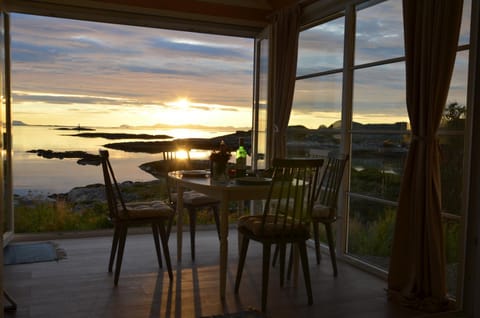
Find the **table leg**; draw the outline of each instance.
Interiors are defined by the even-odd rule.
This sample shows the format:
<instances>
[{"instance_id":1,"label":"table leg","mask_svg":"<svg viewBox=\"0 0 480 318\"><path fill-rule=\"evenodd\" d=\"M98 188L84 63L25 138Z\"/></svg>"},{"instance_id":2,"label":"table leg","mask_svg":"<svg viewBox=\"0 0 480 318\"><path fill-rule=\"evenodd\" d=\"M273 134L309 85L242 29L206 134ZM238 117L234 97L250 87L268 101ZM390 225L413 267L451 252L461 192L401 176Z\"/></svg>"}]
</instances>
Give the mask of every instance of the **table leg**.
<instances>
[{"instance_id":1,"label":"table leg","mask_svg":"<svg viewBox=\"0 0 480 318\"><path fill-rule=\"evenodd\" d=\"M227 269L228 247L228 204L228 200L221 200L220 211L220 296L223 300L225 297L226 283Z\"/></svg>"},{"instance_id":2,"label":"table leg","mask_svg":"<svg viewBox=\"0 0 480 318\"><path fill-rule=\"evenodd\" d=\"M177 262L180 263L182 258L182 249L183 229L182 231L183 223L183 199L184 187L180 185L177 185L177 202L176 206L177 222Z\"/></svg>"}]
</instances>

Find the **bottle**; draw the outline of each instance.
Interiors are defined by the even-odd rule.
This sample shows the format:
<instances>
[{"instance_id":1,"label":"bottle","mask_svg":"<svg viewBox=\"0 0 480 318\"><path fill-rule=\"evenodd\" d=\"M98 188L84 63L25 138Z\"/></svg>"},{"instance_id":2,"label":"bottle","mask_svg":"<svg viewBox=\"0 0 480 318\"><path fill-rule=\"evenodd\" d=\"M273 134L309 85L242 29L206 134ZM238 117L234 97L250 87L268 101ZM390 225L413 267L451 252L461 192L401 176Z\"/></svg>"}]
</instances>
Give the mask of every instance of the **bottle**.
<instances>
[{"instance_id":1,"label":"bottle","mask_svg":"<svg viewBox=\"0 0 480 318\"><path fill-rule=\"evenodd\" d=\"M239 146L237 150L236 151L236 168L235 166L236 172L236 177L242 177L246 175L246 166L247 152L244 146L244 140L240 136L239 141Z\"/></svg>"}]
</instances>

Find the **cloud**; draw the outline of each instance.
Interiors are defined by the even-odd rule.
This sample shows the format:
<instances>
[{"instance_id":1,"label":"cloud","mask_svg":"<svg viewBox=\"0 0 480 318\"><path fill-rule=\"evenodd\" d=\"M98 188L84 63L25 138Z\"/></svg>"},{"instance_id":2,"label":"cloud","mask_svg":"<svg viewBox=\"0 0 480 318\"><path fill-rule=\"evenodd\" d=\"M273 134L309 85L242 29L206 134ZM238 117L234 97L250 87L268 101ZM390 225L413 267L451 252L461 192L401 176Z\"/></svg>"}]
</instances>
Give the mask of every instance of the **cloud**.
<instances>
[{"instance_id":1,"label":"cloud","mask_svg":"<svg viewBox=\"0 0 480 318\"><path fill-rule=\"evenodd\" d=\"M199 55L207 56L209 58L215 58L228 56L230 58L246 58L250 57L240 49L233 47L224 46L216 45L212 42L208 43L201 42L190 39L176 39L156 38L151 40L150 44L156 48L166 49L172 51L183 54L194 55L198 56Z\"/></svg>"},{"instance_id":2,"label":"cloud","mask_svg":"<svg viewBox=\"0 0 480 318\"><path fill-rule=\"evenodd\" d=\"M106 105L119 104L117 105L128 104L132 105L135 104L139 104L136 100L121 99L117 99L105 97L91 96L60 95L42 94L29 93L29 94L13 91L13 99L16 103L35 102L39 102L51 104L95 104Z\"/></svg>"},{"instance_id":3,"label":"cloud","mask_svg":"<svg viewBox=\"0 0 480 318\"><path fill-rule=\"evenodd\" d=\"M123 67L124 71L128 71L137 73L141 73L162 74L167 75L190 76L194 76L196 77L204 75L202 73L194 70L184 70L172 68L166 68L152 67L136 65L128 65Z\"/></svg>"}]
</instances>

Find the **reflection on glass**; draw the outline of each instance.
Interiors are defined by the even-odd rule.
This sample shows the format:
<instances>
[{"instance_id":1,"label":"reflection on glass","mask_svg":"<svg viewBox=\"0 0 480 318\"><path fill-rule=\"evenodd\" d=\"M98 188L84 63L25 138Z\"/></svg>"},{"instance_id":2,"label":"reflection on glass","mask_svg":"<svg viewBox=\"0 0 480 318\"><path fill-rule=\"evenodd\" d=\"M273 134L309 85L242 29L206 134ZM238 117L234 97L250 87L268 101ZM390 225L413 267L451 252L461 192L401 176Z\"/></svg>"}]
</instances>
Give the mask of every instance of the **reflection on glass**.
<instances>
[{"instance_id":1,"label":"reflection on glass","mask_svg":"<svg viewBox=\"0 0 480 318\"><path fill-rule=\"evenodd\" d=\"M406 106L405 63L394 63L356 70L354 76L353 121L357 123L367 124L374 123L387 123L391 124L399 122L409 122Z\"/></svg>"},{"instance_id":2,"label":"reflection on glass","mask_svg":"<svg viewBox=\"0 0 480 318\"><path fill-rule=\"evenodd\" d=\"M393 58L404 56L403 20L402 9L402 1L395 1L389 0L358 11L356 24L355 65L357 65Z\"/></svg>"},{"instance_id":3,"label":"reflection on glass","mask_svg":"<svg viewBox=\"0 0 480 318\"><path fill-rule=\"evenodd\" d=\"M297 76L305 75L333 69L343 68L344 30L345 18L341 17L303 31L299 35L297 72Z\"/></svg>"},{"instance_id":4,"label":"reflection on glass","mask_svg":"<svg viewBox=\"0 0 480 318\"><path fill-rule=\"evenodd\" d=\"M363 199L355 198L350 198L350 208L348 232L348 238L347 253L377 267L388 270L388 268L394 229L396 211L395 207Z\"/></svg>"}]
</instances>

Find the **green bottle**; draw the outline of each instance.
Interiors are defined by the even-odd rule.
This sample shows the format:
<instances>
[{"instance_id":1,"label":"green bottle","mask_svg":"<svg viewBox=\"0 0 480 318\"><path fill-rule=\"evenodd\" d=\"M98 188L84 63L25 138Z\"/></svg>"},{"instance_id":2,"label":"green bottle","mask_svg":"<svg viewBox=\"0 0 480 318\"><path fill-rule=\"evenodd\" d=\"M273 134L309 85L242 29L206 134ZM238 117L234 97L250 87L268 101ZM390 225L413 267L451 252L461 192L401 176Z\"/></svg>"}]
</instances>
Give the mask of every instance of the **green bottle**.
<instances>
[{"instance_id":1,"label":"green bottle","mask_svg":"<svg viewBox=\"0 0 480 318\"><path fill-rule=\"evenodd\" d=\"M236 177L241 177L246 176L246 166L247 152L244 146L244 142L243 138L239 138L239 146L237 150L236 151Z\"/></svg>"}]
</instances>

